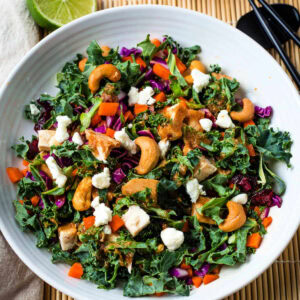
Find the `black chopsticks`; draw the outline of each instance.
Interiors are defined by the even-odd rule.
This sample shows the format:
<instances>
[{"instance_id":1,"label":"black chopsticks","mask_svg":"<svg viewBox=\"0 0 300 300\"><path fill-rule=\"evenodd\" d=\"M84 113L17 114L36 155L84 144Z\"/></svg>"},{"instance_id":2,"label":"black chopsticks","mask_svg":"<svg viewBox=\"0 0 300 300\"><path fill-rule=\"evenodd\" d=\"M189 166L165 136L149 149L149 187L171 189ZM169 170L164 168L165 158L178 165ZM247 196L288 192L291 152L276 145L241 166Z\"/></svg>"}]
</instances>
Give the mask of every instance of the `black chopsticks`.
<instances>
[{"instance_id":1,"label":"black chopsticks","mask_svg":"<svg viewBox=\"0 0 300 300\"><path fill-rule=\"evenodd\" d=\"M270 40L279 54L284 63L289 71L297 86L300 91L300 78L299 74L287 55L281 46L280 42L276 36L273 32L268 22L261 13L256 5L253 0L248 0L253 9L254 12L263 29ZM262 0L258 0L266 9L269 8L268 10L273 18L281 25L282 29L286 31L297 44L298 46L299 39L287 25L281 19L277 14L273 12L270 7L266 2ZM281 20L279 23L279 19Z\"/></svg>"}]
</instances>

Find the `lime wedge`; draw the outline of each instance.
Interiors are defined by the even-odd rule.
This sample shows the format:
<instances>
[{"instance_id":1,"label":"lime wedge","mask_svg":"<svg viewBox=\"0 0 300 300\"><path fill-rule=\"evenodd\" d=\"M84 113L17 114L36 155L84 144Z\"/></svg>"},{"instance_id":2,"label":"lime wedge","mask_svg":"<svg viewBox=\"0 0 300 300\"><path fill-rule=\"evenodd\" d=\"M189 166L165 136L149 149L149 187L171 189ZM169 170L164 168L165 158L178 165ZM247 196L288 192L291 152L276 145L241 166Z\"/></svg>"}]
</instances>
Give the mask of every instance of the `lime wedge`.
<instances>
[{"instance_id":1,"label":"lime wedge","mask_svg":"<svg viewBox=\"0 0 300 300\"><path fill-rule=\"evenodd\" d=\"M30 12L32 16L36 23L42 27L49 29L55 29L64 25L78 18L96 11L97 7L97 3L96 0L27 0L27 5Z\"/></svg>"}]
</instances>

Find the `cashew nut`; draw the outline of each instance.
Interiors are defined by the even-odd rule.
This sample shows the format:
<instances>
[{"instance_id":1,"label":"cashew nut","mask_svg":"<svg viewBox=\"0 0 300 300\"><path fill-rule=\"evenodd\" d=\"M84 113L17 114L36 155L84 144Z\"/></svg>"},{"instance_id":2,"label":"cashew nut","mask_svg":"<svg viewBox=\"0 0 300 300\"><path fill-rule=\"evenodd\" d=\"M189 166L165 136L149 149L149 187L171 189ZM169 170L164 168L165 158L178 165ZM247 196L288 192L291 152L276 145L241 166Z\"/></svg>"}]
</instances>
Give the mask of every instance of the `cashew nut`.
<instances>
[{"instance_id":1,"label":"cashew nut","mask_svg":"<svg viewBox=\"0 0 300 300\"><path fill-rule=\"evenodd\" d=\"M155 140L149 137L143 136L139 136L141 137L136 138L134 142L141 150L141 155L139 163L137 167L135 168L138 174L142 175L146 174L152 170L157 164L160 156L160 150Z\"/></svg>"},{"instance_id":2,"label":"cashew nut","mask_svg":"<svg viewBox=\"0 0 300 300\"><path fill-rule=\"evenodd\" d=\"M241 111L235 112L237 111L232 111L230 114L230 115L232 119L243 123L249 121L253 119L255 110L254 103L253 105L252 101L247 98L245 98L241 101L243 101L243 108Z\"/></svg>"},{"instance_id":3,"label":"cashew nut","mask_svg":"<svg viewBox=\"0 0 300 300\"><path fill-rule=\"evenodd\" d=\"M87 58L83 58L83 59L79 61L78 67L81 72L83 72L85 68L85 65L88 59Z\"/></svg>"},{"instance_id":4,"label":"cashew nut","mask_svg":"<svg viewBox=\"0 0 300 300\"><path fill-rule=\"evenodd\" d=\"M104 45L105 46L101 46L102 54L103 57L109 56L108 55L110 51L110 48L108 46Z\"/></svg>"},{"instance_id":5,"label":"cashew nut","mask_svg":"<svg viewBox=\"0 0 300 300\"><path fill-rule=\"evenodd\" d=\"M246 221L246 215L244 209L242 205L232 201L228 201L227 203L227 207L229 211L227 218L219 225L219 227L222 231L227 232L235 231L236 230L243 226Z\"/></svg>"},{"instance_id":6,"label":"cashew nut","mask_svg":"<svg viewBox=\"0 0 300 300\"><path fill-rule=\"evenodd\" d=\"M78 185L74 194L72 201L73 206L75 210L80 211L84 211L90 208L91 204L92 184L92 178L90 177L84 177Z\"/></svg>"},{"instance_id":7,"label":"cashew nut","mask_svg":"<svg viewBox=\"0 0 300 300\"><path fill-rule=\"evenodd\" d=\"M144 190L148 187L151 191L151 198L156 201L157 199L157 186L159 182L158 180L150 179L136 178L129 181L125 184L122 187L122 194L125 195L131 195Z\"/></svg>"},{"instance_id":8,"label":"cashew nut","mask_svg":"<svg viewBox=\"0 0 300 300\"><path fill-rule=\"evenodd\" d=\"M198 60L193 60L190 65L190 66L184 73L184 78L188 84L192 85L193 83L193 77L191 75L191 70L196 69L197 69L203 73L206 73L206 69L202 62Z\"/></svg>"},{"instance_id":9,"label":"cashew nut","mask_svg":"<svg viewBox=\"0 0 300 300\"><path fill-rule=\"evenodd\" d=\"M200 110L198 110L188 109L186 119L184 120L187 124L189 126L193 128L197 131L203 131L203 130L199 122L200 120L200 119L204 118L204 112Z\"/></svg>"},{"instance_id":10,"label":"cashew nut","mask_svg":"<svg viewBox=\"0 0 300 300\"><path fill-rule=\"evenodd\" d=\"M183 100L181 102L177 104L170 107L166 107L163 111L163 115L169 119L170 119L170 123L164 126L159 125L158 128L158 133L160 136L162 140L167 139L173 141L179 139L182 135L182 129L183 121L187 114L187 109L186 105Z\"/></svg>"},{"instance_id":11,"label":"cashew nut","mask_svg":"<svg viewBox=\"0 0 300 300\"><path fill-rule=\"evenodd\" d=\"M211 200L210 198L206 197L204 197L200 196L196 203L193 203L192 206L192 211L191 215L196 217L200 223L213 224L215 224L215 221L212 219L199 213L197 210L198 209L199 209L206 203Z\"/></svg>"},{"instance_id":12,"label":"cashew nut","mask_svg":"<svg viewBox=\"0 0 300 300\"><path fill-rule=\"evenodd\" d=\"M88 80L88 85L90 89L93 94L99 89L100 83L103 78L108 78L110 81L115 82L119 81L121 77L121 73L120 72L114 65L110 64L102 64L95 68L91 73Z\"/></svg>"}]
</instances>

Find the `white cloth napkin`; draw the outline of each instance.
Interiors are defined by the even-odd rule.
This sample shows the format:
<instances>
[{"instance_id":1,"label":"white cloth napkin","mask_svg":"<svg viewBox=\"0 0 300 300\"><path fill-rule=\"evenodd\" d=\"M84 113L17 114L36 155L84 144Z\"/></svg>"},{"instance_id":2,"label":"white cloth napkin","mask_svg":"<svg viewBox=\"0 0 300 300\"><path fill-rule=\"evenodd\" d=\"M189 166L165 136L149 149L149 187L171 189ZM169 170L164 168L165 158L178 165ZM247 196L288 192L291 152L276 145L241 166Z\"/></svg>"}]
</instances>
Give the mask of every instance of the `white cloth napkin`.
<instances>
[{"instance_id":1,"label":"white cloth napkin","mask_svg":"<svg viewBox=\"0 0 300 300\"><path fill-rule=\"evenodd\" d=\"M34 23L29 14L25 5L26 0L0 0L0 87L6 79L7 76L28 50L34 46L39 40L39 32L37 27ZM5 240L0 231L0 264L1 268L0 277L0 300L35 300L43 298L43 283L41 279L37 277L34 273L27 268L15 254Z\"/></svg>"}]
</instances>

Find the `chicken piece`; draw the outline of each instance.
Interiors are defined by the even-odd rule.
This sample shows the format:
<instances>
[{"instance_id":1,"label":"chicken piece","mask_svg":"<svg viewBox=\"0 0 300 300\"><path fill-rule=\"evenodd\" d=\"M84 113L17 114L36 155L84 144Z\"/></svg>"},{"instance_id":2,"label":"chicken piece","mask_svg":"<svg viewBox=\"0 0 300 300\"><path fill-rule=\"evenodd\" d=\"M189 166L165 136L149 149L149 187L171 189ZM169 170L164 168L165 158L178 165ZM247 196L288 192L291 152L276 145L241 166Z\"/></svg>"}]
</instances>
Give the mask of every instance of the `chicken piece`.
<instances>
[{"instance_id":1,"label":"chicken piece","mask_svg":"<svg viewBox=\"0 0 300 300\"><path fill-rule=\"evenodd\" d=\"M40 151L50 151L51 146L55 145L59 145L59 141L58 143L55 139L55 135L56 131L54 130L39 130L38 133L38 147Z\"/></svg>"},{"instance_id":2,"label":"chicken piece","mask_svg":"<svg viewBox=\"0 0 300 300\"><path fill-rule=\"evenodd\" d=\"M77 231L76 226L74 223L70 223L59 227L58 229L59 239L61 247L62 250L64 251L72 249L75 245L77 240Z\"/></svg>"},{"instance_id":3,"label":"chicken piece","mask_svg":"<svg viewBox=\"0 0 300 300\"><path fill-rule=\"evenodd\" d=\"M205 216L197 211L197 209L199 209L206 203L211 200L210 198L206 197L204 197L200 196L196 203L193 203L192 206L192 216L196 216L199 222L201 223L212 224L216 224L216 222L210 218Z\"/></svg>"},{"instance_id":4,"label":"chicken piece","mask_svg":"<svg viewBox=\"0 0 300 300\"><path fill-rule=\"evenodd\" d=\"M158 133L160 136L162 140L167 139L173 141L179 139L182 135L182 129L183 121L187 114L187 109L186 105L182 100L181 102L177 104L170 107L165 107L162 113L162 114L171 121L167 124L163 126L159 125L158 128Z\"/></svg>"},{"instance_id":5,"label":"chicken piece","mask_svg":"<svg viewBox=\"0 0 300 300\"><path fill-rule=\"evenodd\" d=\"M105 161L109 155L112 149L117 148L121 146L120 142L104 134L92 131L93 130L87 129L89 130L85 130L86 137L88 141L89 146L92 148L92 152L95 157L99 160L101 161Z\"/></svg>"},{"instance_id":6,"label":"chicken piece","mask_svg":"<svg viewBox=\"0 0 300 300\"><path fill-rule=\"evenodd\" d=\"M197 131L203 131L203 130L199 122L200 120L200 119L204 118L204 114L205 115L203 111L199 110L188 109L187 111L187 115L184 121L187 125L191 127Z\"/></svg>"},{"instance_id":7,"label":"chicken piece","mask_svg":"<svg viewBox=\"0 0 300 300\"><path fill-rule=\"evenodd\" d=\"M197 131L193 128L186 127L183 131L184 133L184 138L183 138L185 145L183 151L185 156L190 150L192 150L200 146L201 142L205 143L206 144L211 144L211 142L206 136L203 132L201 129L201 131Z\"/></svg>"},{"instance_id":8,"label":"chicken piece","mask_svg":"<svg viewBox=\"0 0 300 300\"><path fill-rule=\"evenodd\" d=\"M194 172L194 177L198 179L199 182L203 181L205 179L217 171L217 169L214 164L209 161L205 156L201 156L200 160L197 166L195 167Z\"/></svg>"}]
</instances>

